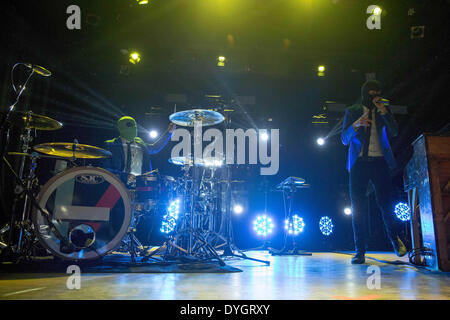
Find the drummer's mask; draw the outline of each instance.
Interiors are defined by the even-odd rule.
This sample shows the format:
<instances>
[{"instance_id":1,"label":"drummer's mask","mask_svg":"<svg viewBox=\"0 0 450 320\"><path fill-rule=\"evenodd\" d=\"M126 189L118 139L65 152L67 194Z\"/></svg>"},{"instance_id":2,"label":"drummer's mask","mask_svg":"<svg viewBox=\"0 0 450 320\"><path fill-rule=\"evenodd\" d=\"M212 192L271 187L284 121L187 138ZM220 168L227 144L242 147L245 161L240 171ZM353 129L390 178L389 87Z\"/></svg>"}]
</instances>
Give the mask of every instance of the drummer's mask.
<instances>
[{"instance_id":1,"label":"drummer's mask","mask_svg":"<svg viewBox=\"0 0 450 320\"><path fill-rule=\"evenodd\" d=\"M370 109L373 108L373 103L372 101L375 96L380 96L381 92L381 86L380 82L373 80L367 80L363 85L361 89L362 103L362 104Z\"/></svg>"},{"instance_id":2,"label":"drummer's mask","mask_svg":"<svg viewBox=\"0 0 450 320\"><path fill-rule=\"evenodd\" d=\"M127 140L128 141L134 141L134 140L137 136L137 126L136 121L132 117L126 116L121 118L120 118L117 123L118 130L121 138L123 138Z\"/></svg>"}]
</instances>

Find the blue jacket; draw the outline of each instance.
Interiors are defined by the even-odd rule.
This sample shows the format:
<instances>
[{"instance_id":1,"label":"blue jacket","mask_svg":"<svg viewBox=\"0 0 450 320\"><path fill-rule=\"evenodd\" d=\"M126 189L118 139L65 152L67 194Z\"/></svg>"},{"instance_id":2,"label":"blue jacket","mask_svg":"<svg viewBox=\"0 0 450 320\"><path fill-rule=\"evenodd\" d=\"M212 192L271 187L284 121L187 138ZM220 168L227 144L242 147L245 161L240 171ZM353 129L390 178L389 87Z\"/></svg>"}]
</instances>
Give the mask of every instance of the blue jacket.
<instances>
[{"instance_id":1,"label":"blue jacket","mask_svg":"<svg viewBox=\"0 0 450 320\"><path fill-rule=\"evenodd\" d=\"M363 115L364 110L362 104L356 104L346 109L341 137L343 145L350 145L348 154L347 165L347 170L349 171L357 160L362 148L364 136L364 131L361 127L357 132L353 128L352 124ZM383 155L389 167L393 170L396 166L396 162L391 148L389 143L388 136L395 137L398 133L398 126L388 106L387 107L388 113L382 116L378 109L375 113L375 117L378 136Z\"/></svg>"},{"instance_id":2,"label":"blue jacket","mask_svg":"<svg viewBox=\"0 0 450 320\"><path fill-rule=\"evenodd\" d=\"M114 138L114 139L105 141L104 148L112 153L112 157L104 159L102 167L115 174L119 174L121 178L125 178L128 174L124 173L125 163L125 157L122 142L120 138ZM172 135L172 133L165 133L156 143L152 144L146 144L140 137L136 137L134 142L141 146L143 150L142 173L148 172L152 170L150 155L155 154L162 150L166 146Z\"/></svg>"}]
</instances>

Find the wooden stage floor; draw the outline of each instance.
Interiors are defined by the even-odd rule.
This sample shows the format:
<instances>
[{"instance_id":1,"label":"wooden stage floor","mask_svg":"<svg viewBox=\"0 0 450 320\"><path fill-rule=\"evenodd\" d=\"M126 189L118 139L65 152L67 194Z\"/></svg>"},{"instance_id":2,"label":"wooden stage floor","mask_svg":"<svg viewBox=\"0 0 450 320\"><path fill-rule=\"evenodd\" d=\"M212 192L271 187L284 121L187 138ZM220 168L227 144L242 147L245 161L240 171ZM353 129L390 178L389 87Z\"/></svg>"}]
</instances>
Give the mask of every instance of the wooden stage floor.
<instances>
[{"instance_id":1,"label":"wooden stage floor","mask_svg":"<svg viewBox=\"0 0 450 320\"><path fill-rule=\"evenodd\" d=\"M307 299L344 300L361 299L365 300L392 299L450 300L450 273L432 272L410 266L388 264L368 259L364 265L350 265L350 255L334 253L315 253L311 256L271 256L265 251L254 251L245 253L251 257L270 260L271 265L267 266L260 263L234 258L227 259L226 263L244 271L236 273L191 273L187 274L149 273L81 274L81 288L77 290L70 290L66 288L67 274L45 274L41 273L25 274L0 273L0 300L11 299L100 299L205 300L299 300ZM367 269L372 266L377 266L380 273L380 288L369 289L367 285L368 277L375 275ZM407 257L399 258L391 253L368 253L367 256L386 261L407 261ZM370 278L369 283L376 284L375 278Z\"/></svg>"}]
</instances>

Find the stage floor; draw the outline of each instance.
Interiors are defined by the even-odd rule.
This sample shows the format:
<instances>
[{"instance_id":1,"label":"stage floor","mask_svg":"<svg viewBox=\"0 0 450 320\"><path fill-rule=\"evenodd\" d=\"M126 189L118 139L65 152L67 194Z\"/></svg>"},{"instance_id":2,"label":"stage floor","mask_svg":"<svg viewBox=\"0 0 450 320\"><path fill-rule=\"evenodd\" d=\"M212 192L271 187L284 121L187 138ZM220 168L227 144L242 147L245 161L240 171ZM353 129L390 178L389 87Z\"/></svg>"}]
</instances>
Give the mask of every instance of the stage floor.
<instances>
[{"instance_id":1,"label":"stage floor","mask_svg":"<svg viewBox=\"0 0 450 320\"><path fill-rule=\"evenodd\" d=\"M364 265L350 265L350 255L331 253L314 253L310 256L272 256L265 251L250 251L247 255L256 258L269 260L272 264L268 266L256 262L234 258L227 258L226 263L244 271L235 273L202 273L176 274L134 273L82 274L80 290L70 290L66 288L67 274L10 274L0 273L0 299L144 299L159 300L190 299L213 300L219 299L230 300L285 300L318 299L346 300L359 299L367 300L388 299L402 300L407 299L429 299L450 300L450 273L432 272L410 266L388 264L368 259ZM369 266L379 266L381 289L369 289L367 285L368 277L374 276L373 270L368 274ZM407 261L407 257L399 258L391 253L368 253L367 256L386 261Z\"/></svg>"}]
</instances>

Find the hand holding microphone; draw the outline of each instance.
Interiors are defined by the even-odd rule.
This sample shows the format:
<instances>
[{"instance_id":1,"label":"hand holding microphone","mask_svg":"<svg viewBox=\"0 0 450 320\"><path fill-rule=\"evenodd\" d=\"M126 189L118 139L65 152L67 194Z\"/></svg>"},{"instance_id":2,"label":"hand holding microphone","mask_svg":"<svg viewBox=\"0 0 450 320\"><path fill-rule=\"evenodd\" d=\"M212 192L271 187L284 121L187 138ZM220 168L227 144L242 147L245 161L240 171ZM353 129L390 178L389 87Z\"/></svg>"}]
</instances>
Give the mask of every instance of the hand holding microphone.
<instances>
[{"instance_id":1,"label":"hand holding microphone","mask_svg":"<svg viewBox=\"0 0 450 320\"><path fill-rule=\"evenodd\" d=\"M390 104L389 103L389 100L381 98L382 97L376 96L375 96L372 101L373 103L377 108L380 111L381 115L385 115L387 112L386 105Z\"/></svg>"}]
</instances>

